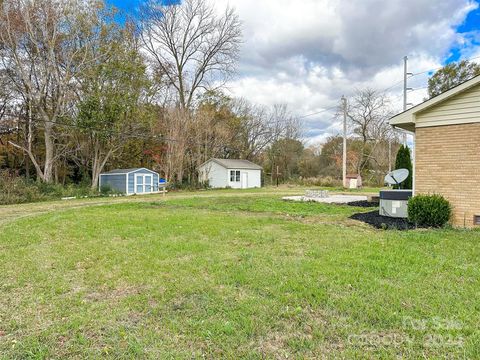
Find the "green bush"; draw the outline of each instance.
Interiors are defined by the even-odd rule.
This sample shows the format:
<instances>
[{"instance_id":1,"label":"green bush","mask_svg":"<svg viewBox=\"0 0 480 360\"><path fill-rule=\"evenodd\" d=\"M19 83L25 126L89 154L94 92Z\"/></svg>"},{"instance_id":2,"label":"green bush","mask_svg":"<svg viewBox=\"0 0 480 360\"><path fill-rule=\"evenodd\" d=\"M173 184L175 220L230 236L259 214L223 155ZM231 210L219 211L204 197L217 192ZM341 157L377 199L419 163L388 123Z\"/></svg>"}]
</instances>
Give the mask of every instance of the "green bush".
<instances>
[{"instance_id":1,"label":"green bush","mask_svg":"<svg viewBox=\"0 0 480 360\"><path fill-rule=\"evenodd\" d=\"M58 200L64 197L75 197L77 198L99 196L98 191L92 190L90 186L83 184L82 186L71 184L65 186L58 184L51 184L31 181L14 173L7 171L0 171L0 205L26 203L50 200ZM108 195L114 193L112 191L103 195Z\"/></svg>"},{"instance_id":2,"label":"green bush","mask_svg":"<svg viewBox=\"0 0 480 360\"><path fill-rule=\"evenodd\" d=\"M0 171L0 204L12 204L39 201L45 200L44 195L40 192L38 188L30 185L29 182L13 173L6 171Z\"/></svg>"},{"instance_id":3,"label":"green bush","mask_svg":"<svg viewBox=\"0 0 480 360\"><path fill-rule=\"evenodd\" d=\"M341 180L336 179L330 176L320 176L318 177L300 178L295 181L297 184L305 186L309 186L330 187L338 187L342 185L342 184Z\"/></svg>"},{"instance_id":4,"label":"green bush","mask_svg":"<svg viewBox=\"0 0 480 360\"><path fill-rule=\"evenodd\" d=\"M452 210L450 203L442 195L416 195L409 200L408 205L408 220L418 226L427 227L441 227L447 224L451 216Z\"/></svg>"},{"instance_id":5,"label":"green bush","mask_svg":"<svg viewBox=\"0 0 480 360\"><path fill-rule=\"evenodd\" d=\"M408 146L401 145L396 156L395 169L406 169L409 171L409 175L407 179L399 186L395 186L395 188L412 189L412 174L413 176L411 157L410 150Z\"/></svg>"},{"instance_id":6,"label":"green bush","mask_svg":"<svg viewBox=\"0 0 480 360\"><path fill-rule=\"evenodd\" d=\"M100 193L103 195L109 195L107 194L111 193L112 189L111 189L110 185L107 184L106 186L105 184L100 187Z\"/></svg>"},{"instance_id":7,"label":"green bush","mask_svg":"<svg viewBox=\"0 0 480 360\"><path fill-rule=\"evenodd\" d=\"M76 184L71 184L65 185L48 183L38 182L29 182L30 186L38 188L39 192L43 195L48 199L59 199L63 197L74 197L78 198L85 197L93 197L99 195L99 191L93 189L87 184L78 185Z\"/></svg>"}]
</instances>

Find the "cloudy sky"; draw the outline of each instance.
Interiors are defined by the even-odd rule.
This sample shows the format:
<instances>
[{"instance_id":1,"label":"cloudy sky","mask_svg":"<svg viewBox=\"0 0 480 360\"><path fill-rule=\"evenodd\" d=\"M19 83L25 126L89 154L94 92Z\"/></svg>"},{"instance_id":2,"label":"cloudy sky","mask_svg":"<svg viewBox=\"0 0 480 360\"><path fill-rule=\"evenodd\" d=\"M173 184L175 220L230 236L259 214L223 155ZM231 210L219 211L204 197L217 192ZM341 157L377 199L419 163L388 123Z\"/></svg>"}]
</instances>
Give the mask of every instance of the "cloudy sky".
<instances>
[{"instance_id":1,"label":"cloudy sky","mask_svg":"<svg viewBox=\"0 0 480 360\"><path fill-rule=\"evenodd\" d=\"M333 111L324 111L335 106L342 95L351 96L357 89L369 87L381 90L387 89L392 98L392 105L400 111L402 98L403 56L409 55L409 72L420 73L409 80L409 86L415 89L409 93L409 102L416 104L425 97L427 80L432 71L446 63L465 58L470 59L480 56L480 11L478 1L470 0L308 0L214 0L215 5L219 7L233 6L237 11L243 24L244 42L237 76L227 86L233 95L247 98L253 102L268 105L286 102L292 112L304 121L306 137L310 143L320 142L328 136L340 132L340 125L333 117ZM129 12L134 12L139 0L109 0L112 4Z\"/></svg>"}]
</instances>

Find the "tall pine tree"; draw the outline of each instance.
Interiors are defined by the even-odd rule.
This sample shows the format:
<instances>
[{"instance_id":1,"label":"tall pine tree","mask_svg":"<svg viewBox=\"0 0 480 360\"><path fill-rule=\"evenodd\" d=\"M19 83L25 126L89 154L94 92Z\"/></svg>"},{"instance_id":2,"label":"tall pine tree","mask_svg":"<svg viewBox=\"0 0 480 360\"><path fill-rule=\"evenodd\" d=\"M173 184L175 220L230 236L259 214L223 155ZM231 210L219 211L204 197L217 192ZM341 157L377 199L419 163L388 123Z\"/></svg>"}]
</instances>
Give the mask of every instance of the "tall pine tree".
<instances>
[{"instance_id":1,"label":"tall pine tree","mask_svg":"<svg viewBox=\"0 0 480 360\"><path fill-rule=\"evenodd\" d=\"M398 151L396 156L395 169L407 169L409 172L409 177L399 186L403 189L412 189L412 164L411 159L410 150L408 146L401 145Z\"/></svg>"}]
</instances>

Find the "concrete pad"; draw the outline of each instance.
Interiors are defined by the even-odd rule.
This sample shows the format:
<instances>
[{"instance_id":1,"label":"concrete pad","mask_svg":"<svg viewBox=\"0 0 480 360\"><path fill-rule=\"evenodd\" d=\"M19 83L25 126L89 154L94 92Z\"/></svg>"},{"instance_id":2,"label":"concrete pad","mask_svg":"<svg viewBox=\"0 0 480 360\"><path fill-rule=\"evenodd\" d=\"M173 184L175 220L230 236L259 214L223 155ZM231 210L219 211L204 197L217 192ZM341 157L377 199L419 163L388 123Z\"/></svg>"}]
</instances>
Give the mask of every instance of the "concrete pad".
<instances>
[{"instance_id":1,"label":"concrete pad","mask_svg":"<svg viewBox=\"0 0 480 360\"><path fill-rule=\"evenodd\" d=\"M339 194L337 195L330 195L324 198L317 197L295 196L288 196L281 198L284 200L290 201L313 202L325 203L334 204L345 204L350 202L363 201L367 201L369 197L361 195L343 195Z\"/></svg>"}]
</instances>

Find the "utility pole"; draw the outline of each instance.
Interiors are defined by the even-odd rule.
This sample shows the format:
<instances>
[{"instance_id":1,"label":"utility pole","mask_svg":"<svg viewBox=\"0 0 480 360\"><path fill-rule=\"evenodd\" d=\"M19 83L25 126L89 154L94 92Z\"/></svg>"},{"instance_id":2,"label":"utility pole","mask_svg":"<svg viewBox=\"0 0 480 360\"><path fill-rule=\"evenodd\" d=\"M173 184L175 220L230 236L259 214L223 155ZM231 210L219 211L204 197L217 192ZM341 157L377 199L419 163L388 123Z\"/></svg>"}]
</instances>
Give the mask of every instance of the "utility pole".
<instances>
[{"instance_id":1,"label":"utility pole","mask_svg":"<svg viewBox=\"0 0 480 360\"><path fill-rule=\"evenodd\" d=\"M277 164L276 169L276 185L278 188L279 184L279 167Z\"/></svg>"},{"instance_id":2,"label":"utility pole","mask_svg":"<svg viewBox=\"0 0 480 360\"><path fill-rule=\"evenodd\" d=\"M407 82L408 76L413 74L409 72L408 71L408 57L404 55L404 71L403 92L403 111L406 111L407 109L408 104L407 99L407 91L412 89L408 87ZM403 143L406 147L407 141L407 137L406 133L403 133L402 136Z\"/></svg>"},{"instance_id":3,"label":"utility pole","mask_svg":"<svg viewBox=\"0 0 480 360\"><path fill-rule=\"evenodd\" d=\"M341 97L343 108L343 152L342 173L343 187L346 187L347 165L347 99L342 94L342 99Z\"/></svg>"},{"instance_id":4,"label":"utility pole","mask_svg":"<svg viewBox=\"0 0 480 360\"><path fill-rule=\"evenodd\" d=\"M387 171L391 172L392 170L392 141L390 137L389 136L388 145L388 162L389 170Z\"/></svg>"},{"instance_id":5,"label":"utility pole","mask_svg":"<svg viewBox=\"0 0 480 360\"><path fill-rule=\"evenodd\" d=\"M406 56L404 56L404 72L403 91L403 111L406 111L407 109L407 76L408 72L407 67L408 57Z\"/></svg>"}]
</instances>

